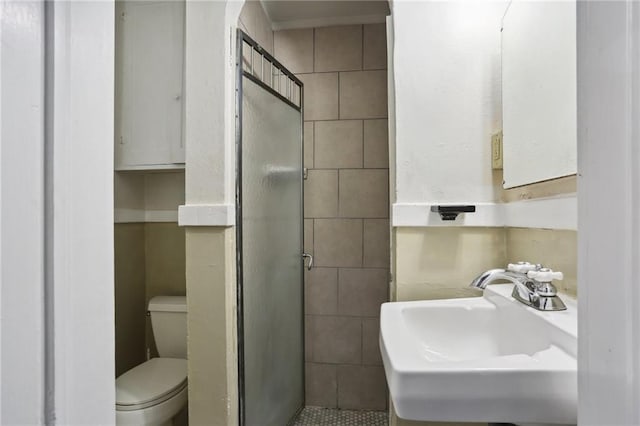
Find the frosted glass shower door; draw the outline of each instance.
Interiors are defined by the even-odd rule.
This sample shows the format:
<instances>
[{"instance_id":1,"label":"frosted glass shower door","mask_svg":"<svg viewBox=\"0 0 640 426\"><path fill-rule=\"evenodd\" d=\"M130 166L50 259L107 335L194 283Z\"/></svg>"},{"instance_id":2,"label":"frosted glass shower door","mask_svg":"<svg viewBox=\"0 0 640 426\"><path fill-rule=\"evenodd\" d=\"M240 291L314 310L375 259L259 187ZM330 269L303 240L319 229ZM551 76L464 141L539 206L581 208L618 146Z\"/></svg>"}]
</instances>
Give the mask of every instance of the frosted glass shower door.
<instances>
[{"instance_id":1,"label":"frosted glass shower door","mask_svg":"<svg viewBox=\"0 0 640 426\"><path fill-rule=\"evenodd\" d=\"M240 333L242 414L246 426L285 426L302 406L304 402L303 281L302 242L303 232L302 191L302 144L301 111L290 105L248 77L242 76L241 209L241 278L242 320Z\"/></svg>"}]
</instances>

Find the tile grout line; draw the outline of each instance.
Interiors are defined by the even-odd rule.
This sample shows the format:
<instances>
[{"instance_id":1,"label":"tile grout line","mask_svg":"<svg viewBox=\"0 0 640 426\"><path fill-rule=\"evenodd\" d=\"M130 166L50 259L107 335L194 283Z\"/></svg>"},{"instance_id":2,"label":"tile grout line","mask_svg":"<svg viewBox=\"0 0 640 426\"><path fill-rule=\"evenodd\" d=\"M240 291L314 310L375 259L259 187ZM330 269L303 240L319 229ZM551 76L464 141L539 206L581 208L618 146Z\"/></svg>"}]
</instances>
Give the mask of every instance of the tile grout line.
<instances>
[{"instance_id":1,"label":"tile grout line","mask_svg":"<svg viewBox=\"0 0 640 426\"><path fill-rule=\"evenodd\" d=\"M338 72L337 84L338 84L337 90L338 98L338 119L339 121L342 117L341 118L340 103L341 96L340 89L340 78L341 72Z\"/></svg>"},{"instance_id":2,"label":"tile grout line","mask_svg":"<svg viewBox=\"0 0 640 426\"><path fill-rule=\"evenodd\" d=\"M333 119L335 118L328 119L324 119L304 120L307 122L311 121L320 122L342 121L356 121L361 120L365 121L384 120L388 120L388 116L385 116L381 117L352 117L340 119Z\"/></svg>"},{"instance_id":3,"label":"tile grout line","mask_svg":"<svg viewBox=\"0 0 640 426\"><path fill-rule=\"evenodd\" d=\"M361 360L360 366L364 366L364 357L365 359L364 350L364 322L362 316L359 317L360 320L360 324L361 350Z\"/></svg>"},{"instance_id":4,"label":"tile grout line","mask_svg":"<svg viewBox=\"0 0 640 426\"><path fill-rule=\"evenodd\" d=\"M336 268L336 301L335 312L339 313L340 303L340 272L341 268Z\"/></svg>"},{"instance_id":5,"label":"tile grout line","mask_svg":"<svg viewBox=\"0 0 640 426\"><path fill-rule=\"evenodd\" d=\"M362 246L361 248L362 252L361 261L362 262L360 268L363 269L364 269L364 253L365 249L364 238L365 229L364 224L365 218L361 218L362 222L362 238L361 242Z\"/></svg>"},{"instance_id":6,"label":"tile grout line","mask_svg":"<svg viewBox=\"0 0 640 426\"><path fill-rule=\"evenodd\" d=\"M364 25L361 25L361 70L365 71L364 70Z\"/></svg>"},{"instance_id":7,"label":"tile grout line","mask_svg":"<svg viewBox=\"0 0 640 426\"><path fill-rule=\"evenodd\" d=\"M370 69L347 69L343 70L325 71L320 71L306 72L302 72L294 73L295 76L301 75L320 74L343 73L358 73L378 71L388 71L387 68L374 68Z\"/></svg>"},{"instance_id":8,"label":"tile grout line","mask_svg":"<svg viewBox=\"0 0 640 426\"><path fill-rule=\"evenodd\" d=\"M352 171L367 170L379 170L385 171L390 170L387 168L376 167L366 168L360 168L362 167L356 168L353 167L341 168L317 167L319 168L311 168L310 170L340 170Z\"/></svg>"},{"instance_id":9,"label":"tile grout line","mask_svg":"<svg viewBox=\"0 0 640 426\"><path fill-rule=\"evenodd\" d=\"M366 168L365 159L365 127L364 120L362 120L362 164L362 168L364 169Z\"/></svg>"},{"instance_id":10,"label":"tile grout line","mask_svg":"<svg viewBox=\"0 0 640 426\"><path fill-rule=\"evenodd\" d=\"M311 121L313 138L313 154L312 169L315 169L316 149L316 136L315 121Z\"/></svg>"},{"instance_id":11,"label":"tile grout line","mask_svg":"<svg viewBox=\"0 0 640 426\"><path fill-rule=\"evenodd\" d=\"M340 169L336 169L337 175L337 192L336 190L337 196L337 214L339 218L340 216L340 211L341 213L340 204L340 178L341 172L340 174Z\"/></svg>"}]
</instances>

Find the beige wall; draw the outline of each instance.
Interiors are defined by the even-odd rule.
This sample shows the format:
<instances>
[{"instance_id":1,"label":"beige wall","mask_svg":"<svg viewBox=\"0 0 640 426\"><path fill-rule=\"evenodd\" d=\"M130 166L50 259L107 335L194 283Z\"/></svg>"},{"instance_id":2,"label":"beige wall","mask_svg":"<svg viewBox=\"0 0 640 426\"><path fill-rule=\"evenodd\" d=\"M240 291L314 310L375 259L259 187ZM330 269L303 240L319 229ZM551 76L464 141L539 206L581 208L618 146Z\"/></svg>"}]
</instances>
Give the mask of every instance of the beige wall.
<instances>
[{"instance_id":1,"label":"beige wall","mask_svg":"<svg viewBox=\"0 0 640 426\"><path fill-rule=\"evenodd\" d=\"M522 228L507 228L506 243L510 261L528 260L534 263L539 263L556 271L562 271L564 275L563 281L553 281L559 291L576 299L577 295L577 231Z\"/></svg>"},{"instance_id":2,"label":"beige wall","mask_svg":"<svg viewBox=\"0 0 640 426\"><path fill-rule=\"evenodd\" d=\"M387 401L384 373L378 348L379 318L380 304L388 299L389 271L389 222L386 66L386 30L383 23L276 31L274 37L275 57L304 82L304 132L305 166L309 169L308 178L305 182L305 249L314 255L315 268L305 276L306 340L306 404L312 406L337 407L349 409L385 409Z\"/></svg>"},{"instance_id":3,"label":"beige wall","mask_svg":"<svg viewBox=\"0 0 640 426\"><path fill-rule=\"evenodd\" d=\"M505 230L501 228L452 227L448 228L425 227L421 228L395 228L396 266L395 289L395 300L417 300L477 296L478 292L468 287L469 283L483 271L504 265L507 258L505 239Z\"/></svg>"},{"instance_id":4,"label":"beige wall","mask_svg":"<svg viewBox=\"0 0 640 426\"><path fill-rule=\"evenodd\" d=\"M152 356L157 356L151 328L150 318L146 316L148 300L157 295L185 295L186 290L185 275L185 231L175 223L130 223L114 225L116 320L116 374L119 375L146 360L146 349L150 348Z\"/></svg>"},{"instance_id":5,"label":"beige wall","mask_svg":"<svg viewBox=\"0 0 640 426\"><path fill-rule=\"evenodd\" d=\"M191 425L234 425L238 423L237 378L237 362L235 268L235 230L231 227L195 227L186 229L186 241L187 299L189 308L188 327L189 355L189 414Z\"/></svg>"},{"instance_id":6,"label":"beige wall","mask_svg":"<svg viewBox=\"0 0 640 426\"><path fill-rule=\"evenodd\" d=\"M145 294L146 306L151 298L160 295L186 295L185 262L185 230L176 223L145 223ZM158 356L152 331L150 317L147 317L146 326L146 347L150 349L152 356Z\"/></svg>"},{"instance_id":7,"label":"beige wall","mask_svg":"<svg viewBox=\"0 0 640 426\"><path fill-rule=\"evenodd\" d=\"M132 224L114 224L115 286L115 341L116 377L146 360L145 341L145 324L146 320L145 311L145 248L144 223L130 223Z\"/></svg>"},{"instance_id":8,"label":"beige wall","mask_svg":"<svg viewBox=\"0 0 640 426\"><path fill-rule=\"evenodd\" d=\"M508 257L508 261L518 261L522 260L541 264L554 270L564 272L564 280L554 282L559 291L572 297L577 297L578 286L577 281L577 240L578 232L574 230L559 230L528 228L507 228L506 240ZM502 200L507 203L525 199L541 198L576 193L577 189L577 179L575 175L502 191Z\"/></svg>"},{"instance_id":9,"label":"beige wall","mask_svg":"<svg viewBox=\"0 0 640 426\"><path fill-rule=\"evenodd\" d=\"M577 180L575 175L561 178L533 184L510 189L503 189L501 199L504 202L512 202L527 199L531 199L549 197L558 195L576 193L577 191Z\"/></svg>"},{"instance_id":10,"label":"beige wall","mask_svg":"<svg viewBox=\"0 0 640 426\"><path fill-rule=\"evenodd\" d=\"M472 296L480 294L467 286L472 279L487 269L503 267L510 262L525 260L541 264L564 273L564 280L556 282L559 291L573 297L577 296L577 232L569 230L557 230L526 228L472 228L468 227L434 228L395 228L396 272L392 296L393 300L423 300Z\"/></svg>"}]
</instances>

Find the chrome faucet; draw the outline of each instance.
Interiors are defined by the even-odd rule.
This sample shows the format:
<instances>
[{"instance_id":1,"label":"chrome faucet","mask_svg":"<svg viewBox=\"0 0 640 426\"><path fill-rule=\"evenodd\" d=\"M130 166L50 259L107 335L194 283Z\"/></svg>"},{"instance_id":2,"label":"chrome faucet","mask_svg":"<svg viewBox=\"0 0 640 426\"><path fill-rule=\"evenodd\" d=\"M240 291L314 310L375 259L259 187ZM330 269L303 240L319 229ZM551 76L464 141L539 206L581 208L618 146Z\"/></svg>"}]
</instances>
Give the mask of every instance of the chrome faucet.
<instances>
[{"instance_id":1,"label":"chrome faucet","mask_svg":"<svg viewBox=\"0 0 640 426\"><path fill-rule=\"evenodd\" d=\"M538 264L535 265L528 262L519 262L515 264L509 264L507 269L495 269L489 270L481 274L470 283L470 286L484 290L488 284L498 281L508 281L514 284L512 295L515 299L538 310L545 311L553 311L566 310L566 306L558 296L556 287L552 284L552 280L561 280L563 276L562 272L555 272Z\"/></svg>"}]
</instances>

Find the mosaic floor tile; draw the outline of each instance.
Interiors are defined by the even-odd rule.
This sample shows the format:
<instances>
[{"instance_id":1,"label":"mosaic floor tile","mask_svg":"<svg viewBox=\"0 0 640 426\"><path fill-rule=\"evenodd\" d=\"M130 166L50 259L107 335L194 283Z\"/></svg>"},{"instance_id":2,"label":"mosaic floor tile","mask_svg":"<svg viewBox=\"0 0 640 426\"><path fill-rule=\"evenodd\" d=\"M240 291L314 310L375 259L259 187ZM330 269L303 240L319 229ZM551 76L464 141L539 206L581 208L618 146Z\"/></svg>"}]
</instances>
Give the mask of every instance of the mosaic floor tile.
<instances>
[{"instance_id":1,"label":"mosaic floor tile","mask_svg":"<svg viewBox=\"0 0 640 426\"><path fill-rule=\"evenodd\" d=\"M388 413L384 411L363 411L349 410L333 409L318 407L305 407L291 426L388 426Z\"/></svg>"}]
</instances>

